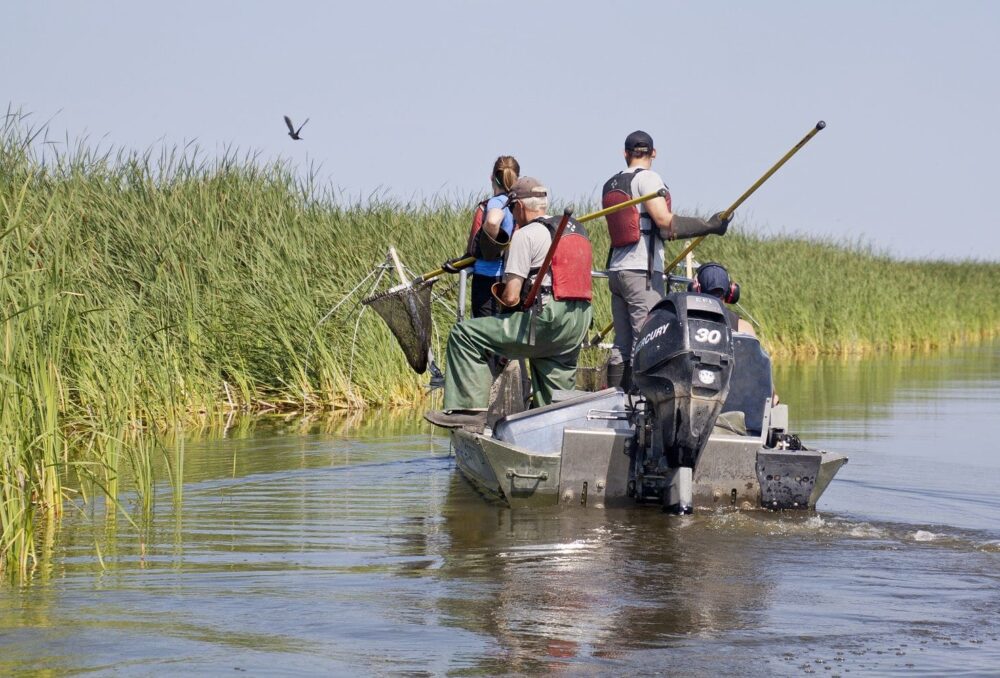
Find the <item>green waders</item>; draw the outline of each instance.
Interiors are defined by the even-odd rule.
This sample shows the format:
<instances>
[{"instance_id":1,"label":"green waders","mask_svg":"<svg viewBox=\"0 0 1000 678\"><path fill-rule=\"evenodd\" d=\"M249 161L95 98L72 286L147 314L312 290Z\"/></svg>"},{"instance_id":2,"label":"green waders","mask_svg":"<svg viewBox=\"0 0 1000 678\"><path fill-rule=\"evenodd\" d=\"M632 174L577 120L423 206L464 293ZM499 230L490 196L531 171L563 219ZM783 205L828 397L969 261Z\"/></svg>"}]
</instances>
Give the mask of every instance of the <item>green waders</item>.
<instances>
[{"instance_id":1,"label":"green waders","mask_svg":"<svg viewBox=\"0 0 1000 678\"><path fill-rule=\"evenodd\" d=\"M455 325L448 340L443 410L481 410L487 408L492 377L487 356L490 352L514 359L529 358L535 406L550 404L554 390L574 388L578 356L592 319L591 303L584 301L559 301L549 298L534 319L534 344L529 344L530 312L516 312L493 317L474 318Z\"/></svg>"}]
</instances>

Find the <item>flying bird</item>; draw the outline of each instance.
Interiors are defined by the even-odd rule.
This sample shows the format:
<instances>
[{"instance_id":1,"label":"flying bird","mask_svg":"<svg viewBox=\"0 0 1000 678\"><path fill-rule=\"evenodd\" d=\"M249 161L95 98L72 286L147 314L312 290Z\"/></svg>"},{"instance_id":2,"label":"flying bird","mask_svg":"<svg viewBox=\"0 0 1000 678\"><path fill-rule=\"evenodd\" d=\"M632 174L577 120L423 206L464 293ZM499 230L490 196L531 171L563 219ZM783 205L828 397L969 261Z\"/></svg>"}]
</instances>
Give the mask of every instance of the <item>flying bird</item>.
<instances>
[{"instance_id":1,"label":"flying bird","mask_svg":"<svg viewBox=\"0 0 1000 678\"><path fill-rule=\"evenodd\" d=\"M293 124L290 118L285 114L284 119L289 131L288 134L293 140L302 140L299 134L302 128L307 124L309 120L308 118L296 129Z\"/></svg>"}]
</instances>

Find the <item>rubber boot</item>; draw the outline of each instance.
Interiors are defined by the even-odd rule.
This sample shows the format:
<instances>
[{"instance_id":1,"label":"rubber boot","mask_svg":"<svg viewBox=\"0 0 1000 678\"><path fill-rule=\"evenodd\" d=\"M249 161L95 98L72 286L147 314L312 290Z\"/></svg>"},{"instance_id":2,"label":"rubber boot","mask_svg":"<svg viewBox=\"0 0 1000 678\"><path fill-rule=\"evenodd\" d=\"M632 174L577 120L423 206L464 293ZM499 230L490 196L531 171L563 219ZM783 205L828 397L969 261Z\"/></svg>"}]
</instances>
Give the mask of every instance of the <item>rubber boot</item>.
<instances>
[{"instance_id":1,"label":"rubber boot","mask_svg":"<svg viewBox=\"0 0 1000 678\"><path fill-rule=\"evenodd\" d=\"M693 513L693 469L689 467L671 468L668 473L669 479L669 486L664 498L664 511L676 515L684 515Z\"/></svg>"},{"instance_id":2,"label":"rubber boot","mask_svg":"<svg viewBox=\"0 0 1000 678\"><path fill-rule=\"evenodd\" d=\"M609 364L607 367L607 386L610 388L619 388L623 386L623 382L625 367L625 363L620 363L616 364Z\"/></svg>"}]
</instances>

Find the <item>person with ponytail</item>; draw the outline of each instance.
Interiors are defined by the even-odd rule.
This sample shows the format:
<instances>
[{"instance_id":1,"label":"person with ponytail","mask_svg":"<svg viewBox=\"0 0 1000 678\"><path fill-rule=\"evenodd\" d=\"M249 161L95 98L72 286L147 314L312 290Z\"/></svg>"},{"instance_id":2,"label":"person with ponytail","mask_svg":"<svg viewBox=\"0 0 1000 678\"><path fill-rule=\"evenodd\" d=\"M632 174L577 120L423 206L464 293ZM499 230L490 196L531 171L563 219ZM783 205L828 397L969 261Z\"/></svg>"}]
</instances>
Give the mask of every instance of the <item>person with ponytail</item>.
<instances>
[{"instance_id":1,"label":"person with ponytail","mask_svg":"<svg viewBox=\"0 0 1000 678\"><path fill-rule=\"evenodd\" d=\"M470 237L469 254L477 258L472 271L471 296L473 318L497 315L501 310L491 292L493 284L501 280L503 269L502 251L514 229L514 218L508 206L508 193L520 174L519 164L514 157L505 155L496 158L491 175L492 197L480 204ZM477 220L481 223L481 228L477 228Z\"/></svg>"}]
</instances>

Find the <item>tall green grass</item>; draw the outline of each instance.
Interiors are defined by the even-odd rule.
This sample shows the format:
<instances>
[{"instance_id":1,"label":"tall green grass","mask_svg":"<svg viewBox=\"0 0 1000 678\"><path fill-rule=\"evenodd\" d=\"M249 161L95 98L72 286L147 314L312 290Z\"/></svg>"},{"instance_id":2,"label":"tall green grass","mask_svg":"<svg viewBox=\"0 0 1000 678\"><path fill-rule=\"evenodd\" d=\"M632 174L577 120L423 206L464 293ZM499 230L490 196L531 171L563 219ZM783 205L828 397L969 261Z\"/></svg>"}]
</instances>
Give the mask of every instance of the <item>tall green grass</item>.
<instances>
[{"instance_id":1,"label":"tall green grass","mask_svg":"<svg viewBox=\"0 0 1000 678\"><path fill-rule=\"evenodd\" d=\"M976 261L907 261L895 259L864 244L817 240L794 236L770 237L738 232L730 236L705 240L699 259L723 262L742 289L741 305L760 325L757 332L774 356L847 355L892 350L925 350L992 337L1000 333L1000 301L994 291L1000 282L1000 263Z\"/></svg>"},{"instance_id":2,"label":"tall green grass","mask_svg":"<svg viewBox=\"0 0 1000 678\"><path fill-rule=\"evenodd\" d=\"M66 496L83 488L63 484L79 476L111 498L112 511L124 480L138 490L140 512L149 512L153 477L150 456L164 453L148 433L196 423L220 411L308 410L414 404L425 396L426 377L413 375L382 321L357 303L381 275L383 289L394 283L392 270L379 269L392 243L415 273L431 269L462 250L474 200L413 205L373 199L347 205L282 164L264 165L233 153L204 162L195 149L140 153L98 150L83 143L64 151L51 150L19 115L7 114L0 132L0 302L3 314L0 359L0 569L28 572L35 557L35 528L41 516L56 517ZM837 353L932 346L995 335L1000 327L1000 303L995 296L1000 264L979 262L900 262L858 245L759 236L736 228L724 238L708 238L698 257L724 262L743 287L746 310L760 322L763 339L774 353ZM453 315L455 278L437 284L443 303L435 306L435 350L441 357ZM597 282L596 317L602 326L609 317L606 285ZM599 222L591 224L598 261L607 247L606 231ZM173 479L181 477L182 455L164 460ZM373 270L365 285L343 300Z\"/></svg>"}]
</instances>

